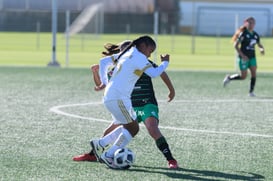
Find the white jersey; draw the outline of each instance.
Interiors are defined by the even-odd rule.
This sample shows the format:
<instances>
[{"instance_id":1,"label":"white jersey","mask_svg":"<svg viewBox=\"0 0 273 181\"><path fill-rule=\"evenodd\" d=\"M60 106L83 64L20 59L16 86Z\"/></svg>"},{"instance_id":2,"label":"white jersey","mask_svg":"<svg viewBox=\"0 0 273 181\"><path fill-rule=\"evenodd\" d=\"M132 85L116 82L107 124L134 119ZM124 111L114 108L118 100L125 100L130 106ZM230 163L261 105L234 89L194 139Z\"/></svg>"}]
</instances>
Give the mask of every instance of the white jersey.
<instances>
[{"instance_id":1,"label":"white jersey","mask_svg":"<svg viewBox=\"0 0 273 181\"><path fill-rule=\"evenodd\" d=\"M168 61L163 61L160 66L154 68L148 60L146 56L140 52L134 47L133 47L124 54L122 55L118 61L112 76L107 84L107 67L112 64L114 59L118 55L114 55L111 57L106 57L100 60L100 75L102 83L106 85L104 96L104 101L124 99L130 99L134 86L137 81L144 71L148 75L152 77L158 76L166 69L168 65Z\"/></svg>"}]
</instances>

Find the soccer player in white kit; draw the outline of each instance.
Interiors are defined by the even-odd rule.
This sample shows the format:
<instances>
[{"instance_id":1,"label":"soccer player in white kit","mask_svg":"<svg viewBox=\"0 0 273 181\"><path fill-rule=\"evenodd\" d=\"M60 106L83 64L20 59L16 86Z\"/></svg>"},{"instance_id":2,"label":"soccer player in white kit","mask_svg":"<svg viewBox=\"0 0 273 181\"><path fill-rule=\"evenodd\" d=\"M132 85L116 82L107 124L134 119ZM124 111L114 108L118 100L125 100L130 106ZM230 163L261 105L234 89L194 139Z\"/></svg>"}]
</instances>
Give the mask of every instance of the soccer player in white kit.
<instances>
[{"instance_id":1,"label":"soccer player in white kit","mask_svg":"<svg viewBox=\"0 0 273 181\"><path fill-rule=\"evenodd\" d=\"M151 77L157 77L167 68L169 61L169 55L161 55L161 59L162 63L157 67L155 69L147 59L156 48L156 44L152 38L148 36L141 36L135 40L124 50L119 54L112 56L105 57L100 60L99 71L102 84L94 89L98 91L105 88L103 100L105 106L111 113L113 120L113 124L121 124L121 125L105 136L99 139L95 139L91 141L91 145L97 158L104 162L109 168L117 168L113 161L115 151L120 148L124 148L139 131L139 126L136 120L136 115L133 109L130 97L133 90L134 86L138 79L142 74L144 72ZM116 65L112 76L108 83L108 68L114 64ZM103 152L105 146L112 144L112 146L105 152Z\"/></svg>"}]
</instances>

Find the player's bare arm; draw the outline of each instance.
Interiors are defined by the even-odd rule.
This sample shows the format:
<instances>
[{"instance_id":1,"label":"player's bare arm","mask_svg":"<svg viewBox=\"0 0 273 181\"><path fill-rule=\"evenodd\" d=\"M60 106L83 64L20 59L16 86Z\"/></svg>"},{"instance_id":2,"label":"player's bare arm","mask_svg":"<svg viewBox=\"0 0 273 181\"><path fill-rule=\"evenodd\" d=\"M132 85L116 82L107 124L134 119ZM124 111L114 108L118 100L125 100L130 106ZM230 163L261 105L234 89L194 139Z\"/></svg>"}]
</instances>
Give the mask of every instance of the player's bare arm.
<instances>
[{"instance_id":1,"label":"player's bare arm","mask_svg":"<svg viewBox=\"0 0 273 181\"><path fill-rule=\"evenodd\" d=\"M165 83L169 90L168 99L169 97L168 102L170 102L174 99L175 95L175 90L171 81L169 78L169 77L166 72L163 72L160 76L164 83Z\"/></svg>"},{"instance_id":2,"label":"player's bare arm","mask_svg":"<svg viewBox=\"0 0 273 181\"><path fill-rule=\"evenodd\" d=\"M244 61L248 61L249 60L247 56L241 51L239 46L240 44L239 40L238 42L237 40L234 45L234 47L239 55L241 56Z\"/></svg>"},{"instance_id":3,"label":"player's bare arm","mask_svg":"<svg viewBox=\"0 0 273 181\"><path fill-rule=\"evenodd\" d=\"M99 86L101 83L99 75L99 66L100 65L96 64L91 66L91 70L93 74L93 76L94 82L96 86Z\"/></svg>"},{"instance_id":4,"label":"player's bare arm","mask_svg":"<svg viewBox=\"0 0 273 181\"><path fill-rule=\"evenodd\" d=\"M260 43L257 44L259 48L261 54L264 55L265 53L265 51L263 45Z\"/></svg>"}]
</instances>

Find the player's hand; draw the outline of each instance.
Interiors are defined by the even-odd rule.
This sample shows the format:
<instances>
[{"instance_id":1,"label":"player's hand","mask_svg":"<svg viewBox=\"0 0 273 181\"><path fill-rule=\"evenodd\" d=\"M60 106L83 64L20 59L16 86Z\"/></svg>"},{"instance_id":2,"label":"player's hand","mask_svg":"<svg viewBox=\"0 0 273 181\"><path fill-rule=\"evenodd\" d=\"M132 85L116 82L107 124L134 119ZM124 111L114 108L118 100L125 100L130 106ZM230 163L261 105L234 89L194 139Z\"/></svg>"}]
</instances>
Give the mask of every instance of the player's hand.
<instances>
[{"instance_id":1,"label":"player's hand","mask_svg":"<svg viewBox=\"0 0 273 181\"><path fill-rule=\"evenodd\" d=\"M99 70L99 65L97 64L95 64L91 66L92 73L93 72L98 72Z\"/></svg>"},{"instance_id":2,"label":"player's hand","mask_svg":"<svg viewBox=\"0 0 273 181\"><path fill-rule=\"evenodd\" d=\"M241 56L243 61L248 61L249 59L247 56L243 55Z\"/></svg>"},{"instance_id":3,"label":"player's hand","mask_svg":"<svg viewBox=\"0 0 273 181\"><path fill-rule=\"evenodd\" d=\"M175 91L171 91L168 96L169 100L168 98L168 102L170 102L174 99L175 95Z\"/></svg>"},{"instance_id":4,"label":"player's hand","mask_svg":"<svg viewBox=\"0 0 273 181\"><path fill-rule=\"evenodd\" d=\"M170 59L170 55L168 54L162 54L161 56L160 54L161 61L168 61L169 63Z\"/></svg>"},{"instance_id":5,"label":"player's hand","mask_svg":"<svg viewBox=\"0 0 273 181\"><path fill-rule=\"evenodd\" d=\"M101 84L99 86L95 86L94 90L96 91L100 91L104 89L106 86L107 85Z\"/></svg>"},{"instance_id":6,"label":"player's hand","mask_svg":"<svg viewBox=\"0 0 273 181\"><path fill-rule=\"evenodd\" d=\"M265 54L264 48L260 48L260 52L262 56L263 55Z\"/></svg>"}]
</instances>

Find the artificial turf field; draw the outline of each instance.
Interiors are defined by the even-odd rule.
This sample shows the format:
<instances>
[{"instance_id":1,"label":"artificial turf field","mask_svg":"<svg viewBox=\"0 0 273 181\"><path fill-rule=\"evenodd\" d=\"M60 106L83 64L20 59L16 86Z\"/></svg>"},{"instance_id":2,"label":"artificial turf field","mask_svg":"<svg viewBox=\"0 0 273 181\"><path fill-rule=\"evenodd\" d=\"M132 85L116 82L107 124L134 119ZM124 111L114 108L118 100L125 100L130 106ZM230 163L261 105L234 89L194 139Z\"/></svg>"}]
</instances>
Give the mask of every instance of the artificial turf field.
<instances>
[{"instance_id":1,"label":"artificial turf field","mask_svg":"<svg viewBox=\"0 0 273 181\"><path fill-rule=\"evenodd\" d=\"M1 83L1 135L0 154L1 162L0 166L1 180L128 180L169 180L173 179L204 180L273 180L272 168L273 116L272 108L273 104L272 85L273 74L266 73L260 74L257 84L256 98L247 97L248 81L240 82L232 82L225 90L221 83L224 73L216 72L202 72L172 71L168 72L175 86L176 94L175 100L170 103L166 102L168 91L159 78L153 80L160 108L160 125L163 133L167 139L175 157L179 161L180 169L176 170L169 170L165 161L143 126L139 133L128 146L136 153L136 160L134 166L126 171L116 171L108 169L103 164L95 163L77 163L72 161L73 156L90 150L89 139L101 136L103 130L109 124L110 116L101 103L102 93L91 90L93 86L88 68L80 69L28 68L0 67Z\"/></svg>"},{"instance_id":2,"label":"artificial turf field","mask_svg":"<svg viewBox=\"0 0 273 181\"><path fill-rule=\"evenodd\" d=\"M145 127L141 126L139 133L128 146L136 153L136 162L129 170L123 171L112 170L99 163L84 162L80 163L71 161L73 156L90 150L89 139L100 137L109 122L110 116L101 103L102 92L94 92L88 63L75 65L70 68L48 68L40 62L32 67L28 64L20 64L20 50L18 54L9 56L18 56L18 67L15 63L7 65L8 61L1 56L0 79L1 116L0 163L0 180L176 180L273 180L273 108L273 94L272 73L267 72L272 64L262 65L268 59L260 61L261 66L267 67L258 72L256 91L257 97L251 98L247 96L249 80L233 82L225 88L222 87L222 80L227 72L233 72L230 67L223 67L228 71L209 70L198 64L201 71L197 71L195 67L191 65L192 70L177 70L173 66L167 71L176 89L176 96L173 102L167 103L167 88L159 78L154 79L154 86L159 103L160 115L160 127L169 144L174 156L179 162L180 168L176 170L168 170L166 161L157 149L152 138L148 135ZM12 51L6 49L0 51L0 53ZM27 54L32 52L26 49ZM211 53L210 57L216 56ZM226 56L221 54L220 58ZM201 54L197 56L206 56Z\"/></svg>"}]
</instances>

